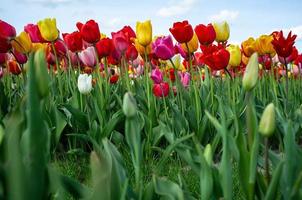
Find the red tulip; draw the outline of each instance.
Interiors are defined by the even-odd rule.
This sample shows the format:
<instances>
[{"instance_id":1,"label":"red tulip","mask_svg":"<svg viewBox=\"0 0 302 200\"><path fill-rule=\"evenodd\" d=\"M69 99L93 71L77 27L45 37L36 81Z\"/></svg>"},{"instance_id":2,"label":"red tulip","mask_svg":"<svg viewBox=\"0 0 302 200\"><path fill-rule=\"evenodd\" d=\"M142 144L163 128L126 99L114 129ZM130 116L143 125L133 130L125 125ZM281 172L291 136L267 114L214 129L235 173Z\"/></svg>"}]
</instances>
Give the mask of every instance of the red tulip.
<instances>
[{"instance_id":1,"label":"red tulip","mask_svg":"<svg viewBox=\"0 0 302 200\"><path fill-rule=\"evenodd\" d=\"M16 37L16 31L14 27L7 23L1 20L0 21L0 37L2 37L8 40L10 40L12 38Z\"/></svg>"},{"instance_id":2,"label":"red tulip","mask_svg":"<svg viewBox=\"0 0 302 200\"><path fill-rule=\"evenodd\" d=\"M293 62L297 58L299 54L298 55L298 51L295 46L292 48L292 50L291 54L287 57L286 58L284 57L279 56L278 58L280 62L284 64Z\"/></svg>"},{"instance_id":3,"label":"red tulip","mask_svg":"<svg viewBox=\"0 0 302 200\"><path fill-rule=\"evenodd\" d=\"M168 96L169 92L169 84L166 82L161 82L163 83L155 84L153 86L153 94L157 97L164 97Z\"/></svg>"},{"instance_id":4,"label":"red tulip","mask_svg":"<svg viewBox=\"0 0 302 200\"><path fill-rule=\"evenodd\" d=\"M3 65L6 61L6 53L0 53L0 65Z\"/></svg>"},{"instance_id":5,"label":"red tulip","mask_svg":"<svg viewBox=\"0 0 302 200\"><path fill-rule=\"evenodd\" d=\"M202 58L203 62L207 65L213 70L220 70L225 68L228 64L230 58L230 54L224 47L220 45L219 46L213 45L211 45L207 47L203 46L201 46L202 51L203 49L203 54Z\"/></svg>"},{"instance_id":6,"label":"red tulip","mask_svg":"<svg viewBox=\"0 0 302 200\"><path fill-rule=\"evenodd\" d=\"M195 27L195 32L198 38L199 42L203 45L207 45L212 44L216 37L216 33L214 28L212 24L209 24L206 26L202 24L200 24Z\"/></svg>"},{"instance_id":7,"label":"red tulip","mask_svg":"<svg viewBox=\"0 0 302 200\"><path fill-rule=\"evenodd\" d=\"M62 34L63 36L63 38L66 44L68 49L73 52L77 52L82 50L83 44L81 33L79 31L75 31L75 32L68 34L69 33Z\"/></svg>"},{"instance_id":8,"label":"red tulip","mask_svg":"<svg viewBox=\"0 0 302 200\"><path fill-rule=\"evenodd\" d=\"M13 54L16 60L19 64L25 64L27 61L27 56L25 54L18 52L15 50L13 50Z\"/></svg>"},{"instance_id":9,"label":"red tulip","mask_svg":"<svg viewBox=\"0 0 302 200\"><path fill-rule=\"evenodd\" d=\"M177 22L173 24L173 27L168 30L172 33L172 34L175 39L180 43L186 43L190 41L192 39L193 35L193 29L191 25L189 24L187 20L186 20L182 22Z\"/></svg>"},{"instance_id":10,"label":"red tulip","mask_svg":"<svg viewBox=\"0 0 302 200\"><path fill-rule=\"evenodd\" d=\"M7 38L3 37L0 35L0 53L7 53L12 47L11 43L10 42Z\"/></svg>"},{"instance_id":11,"label":"red tulip","mask_svg":"<svg viewBox=\"0 0 302 200\"><path fill-rule=\"evenodd\" d=\"M112 37L113 44L117 52L121 54L125 53L125 52L127 49L129 45L128 39L124 32L120 31L119 31L115 33L113 32L111 33Z\"/></svg>"},{"instance_id":12,"label":"red tulip","mask_svg":"<svg viewBox=\"0 0 302 200\"><path fill-rule=\"evenodd\" d=\"M130 61L131 61L135 60L138 56L138 52L135 47L135 46L131 44L131 45L128 46L126 53L126 59Z\"/></svg>"},{"instance_id":13,"label":"red tulip","mask_svg":"<svg viewBox=\"0 0 302 200\"><path fill-rule=\"evenodd\" d=\"M295 40L297 36L298 35L293 35L292 37L292 32L290 31L286 39L283 35L283 31L279 31L281 32L274 32L273 35L273 39L272 43L278 55L279 56L285 58L286 58L291 55L293 48L294 42L295 44Z\"/></svg>"},{"instance_id":14,"label":"red tulip","mask_svg":"<svg viewBox=\"0 0 302 200\"><path fill-rule=\"evenodd\" d=\"M98 24L93 20L90 20L83 24L79 22L76 25L80 32L83 39L84 40L89 43L93 44L99 41L100 39L100 32Z\"/></svg>"},{"instance_id":15,"label":"red tulip","mask_svg":"<svg viewBox=\"0 0 302 200\"><path fill-rule=\"evenodd\" d=\"M266 55L259 56L258 59L259 63L261 63L264 67L266 70L270 70L271 68L271 64L272 64L271 60L270 55L264 54Z\"/></svg>"},{"instance_id":16,"label":"red tulip","mask_svg":"<svg viewBox=\"0 0 302 200\"><path fill-rule=\"evenodd\" d=\"M113 43L111 39L109 38L105 38L101 39L97 44L96 42L96 47L99 58L108 57L111 53L113 49Z\"/></svg>"},{"instance_id":17,"label":"red tulip","mask_svg":"<svg viewBox=\"0 0 302 200\"><path fill-rule=\"evenodd\" d=\"M40 31L38 27L38 25L34 24L29 24L24 27L24 31L29 34L30 38L33 43L40 43L45 42L45 41L41 35Z\"/></svg>"},{"instance_id":18,"label":"red tulip","mask_svg":"<svg viewBox=\"0 0 302 200\"><path fill-rule=\"evenodd\" d=\"M60 40L57 40L54 44L54 45L56 52L57 56L61 58L65 56L67 52L67 50L65 44L62 40L58 39ZM54 54L52 47L51 49Z\"/></svg>"},{"instance_id":19,"label":"red tulip","mask_svg":"<svg viewBox=\"0 0 302 200\"><path fill-rule=\"evenodd\" d=\"M173 68L170 68L168 71L169 75L169 79L173 82L176 80L175 73Z\"/></svg>"},{"instance_id":20,"label":"red tulip","mask_svg":"<svg viewBox=\"0 0 302 200\"><path fill-rule=\"evenodd\" d=\"M125 26L119 31L122 31L125 35L128 40L129 43L132 43L134 38L136 38L136 35L133 29L129 26Z\"/></svg>"},{"instance_id":21,"label":"red tulip","mask_svg":"<svg viewBox=\"0 0 302 200\"><path fill-rule=\"evenodd\" d=\"M19 75L22 71L22 70L20 66L17 62L13 60L9 60L7 63L9 72L10 72L15 75Z\"/></svg>"},{"instance_id":22,"label":"red tulip","mask_svg":"<svg viewBox=\"0 0 302 200\"><path fill-rule=\"evenodd\" d=\"M118 83L117 82L119 78L119 75L116 74L111 76L109 82L110 80L111 85L112 84Z\"/></svg>"}]
</instances>

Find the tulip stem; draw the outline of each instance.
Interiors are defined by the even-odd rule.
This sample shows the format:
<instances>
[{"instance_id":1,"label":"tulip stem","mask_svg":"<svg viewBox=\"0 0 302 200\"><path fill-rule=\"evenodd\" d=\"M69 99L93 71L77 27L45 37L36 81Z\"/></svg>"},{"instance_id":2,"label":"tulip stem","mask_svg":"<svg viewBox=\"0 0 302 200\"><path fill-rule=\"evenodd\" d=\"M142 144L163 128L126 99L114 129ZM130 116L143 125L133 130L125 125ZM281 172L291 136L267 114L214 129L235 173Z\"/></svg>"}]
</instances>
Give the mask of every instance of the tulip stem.
<instances>
[{"instance_id":1,"label":"tulip stem","mask_svg":"<svg viewBox=\"0 0 302 200\"><path fill-rule=\"evenodd\" d=\"M233 78L230 72L226 67L225 70L229 76L232 81L233 79Z\"/></svg>"},{"instance_id":2,"label":"tulip stem","mask_svg":"<svg viewBox=\"0 0 302 200\"><path fill-rule=\"evenodd\" d=\"M288 71L286 59L284 56L284 62L286 74L285 73L286 81L285 88L286 92L285 90L286 94L285 105L285 110L287 110L288 106L288 83L289 85L288 80Z\"/></svg>"}]
</instances>

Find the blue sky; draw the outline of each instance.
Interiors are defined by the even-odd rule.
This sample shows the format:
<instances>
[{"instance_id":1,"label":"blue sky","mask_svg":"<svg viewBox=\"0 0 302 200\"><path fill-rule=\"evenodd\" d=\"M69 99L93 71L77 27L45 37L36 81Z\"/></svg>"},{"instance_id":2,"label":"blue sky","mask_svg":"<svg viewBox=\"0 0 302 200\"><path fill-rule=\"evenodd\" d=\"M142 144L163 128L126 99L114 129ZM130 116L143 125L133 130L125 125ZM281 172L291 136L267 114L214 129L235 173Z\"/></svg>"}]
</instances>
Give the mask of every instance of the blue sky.
<instances>
[{"instance_id":1,"label":"blue sky","mask_svg":"<svg viewBox=\"0 0 302 200\"><path fill-rule=\"evenodd\" d=\"M57 17L57 25L61 33L74 31L77 27L75 25L77 21L85 22L89 19L95 19L100 25L101 32L108 34L121 28L125 25L131 25L135 31L135 24L137 20L143 21L147 19L152 20L154 34L169 34L168 28L172 26L173 22L188 19L190 23L194 26L200 23L206 24L213 21L228 20L231 30L230 43L240 43L250 36L256 37L262 34L266 34L270 33L274 30L292 30L299 36L296 45L302 52L302 5L301 0L275 0L271 1L265 0L166 0L143 1L141 0L126 0L128 1L117 0L106 1L98 0L1 0L0 7L0 19L8 22L15 26L18 32L22 31L24 26L28 23L35 23L40 19L48 17Z\"/></svg>"}]
</instances>

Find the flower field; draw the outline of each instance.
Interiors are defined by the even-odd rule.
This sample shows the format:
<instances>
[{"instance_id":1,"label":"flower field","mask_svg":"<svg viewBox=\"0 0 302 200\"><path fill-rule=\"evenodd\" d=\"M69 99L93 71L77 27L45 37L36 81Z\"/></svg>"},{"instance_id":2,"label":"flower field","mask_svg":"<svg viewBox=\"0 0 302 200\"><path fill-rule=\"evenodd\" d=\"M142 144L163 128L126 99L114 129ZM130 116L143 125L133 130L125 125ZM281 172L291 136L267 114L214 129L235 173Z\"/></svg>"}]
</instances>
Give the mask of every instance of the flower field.
<instances>
[{"instance_id":1,"label":"flower field","mask_svg":"<svg viewBox=\"0 0 302 200\"><path fill-rule=\"evenodd\" d=\"M239 45L229 43L230 29L228 22L192 25L188 20L172 23L168 35L154 36L151 21L137 22L135 30L128 25L105 36L96 21L78 22L73 33L63 33L58 30L55 19L46 18L34 24L29 24L17 32L13 25L0 19L0 199L102 199L106 200L127 199L173 199L177 200L194 199L210 200L219 199L263 199L268 200L283 199L302 200L302 55L295 46L297 35L279 30L253 38L248 38Z\"/></svg>"}]
</instances>

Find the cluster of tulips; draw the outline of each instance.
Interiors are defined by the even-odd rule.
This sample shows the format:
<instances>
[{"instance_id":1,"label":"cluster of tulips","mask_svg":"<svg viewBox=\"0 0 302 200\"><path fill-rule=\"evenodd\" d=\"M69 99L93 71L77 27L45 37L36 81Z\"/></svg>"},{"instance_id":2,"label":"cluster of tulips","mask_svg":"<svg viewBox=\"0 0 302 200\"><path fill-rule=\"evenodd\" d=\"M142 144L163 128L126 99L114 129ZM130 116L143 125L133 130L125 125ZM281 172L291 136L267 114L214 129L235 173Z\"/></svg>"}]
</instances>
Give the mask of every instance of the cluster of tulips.
<instances>
[{"instance_id":1,"label":"cluster of tulips","mask_svg":"<svg viewBox=\"0 0 302 200\"><path fill-rule=\"evenodd\" d=\"M301 74L302 56L294 46L296 35L289 34L285 38L282 31L274 32L268 35L262 35L256 39L251 37L242 42L241 46L228 43L230 32L227 22L207 24L209 25L199 24L194 29L188 21L176 22L169 30L172 35L152 37L152 25L150 21L137 22L136 32L129 26L124 26L121 30L111 33L111 38L101 33L98 23L93 20L89 20L85 24L78 22L75 26L79 29L71 33L62 33L62 38L56 24L56 20L47 18L35 24L28 24L20 34L16 36L16 30L12 25L0 20L0 78L6 73L17 75L26 70L24 66L30 53L40 50L44 50L49 70L55 73L72 69L79 70L78 87L81 93L89 93L93 86L94 80L90 77L93 72L100 72L101 76L113 84L117 83L121 75L131 78L137 78L144 74L149 74L154 82L153 89L154 95L158 97L167 96L170 91L177 92L173 84L175 80L187 88L190 84L191 79L196 80L204 79L205 73L203 67L208 67L211 71L212 76L218 76L223 77L227 74L232 77L242 75L250 57L256 51L259 56L259 75L270 70L276 77L291 76L297 77Z\"/></svg>"}]
</instances>

